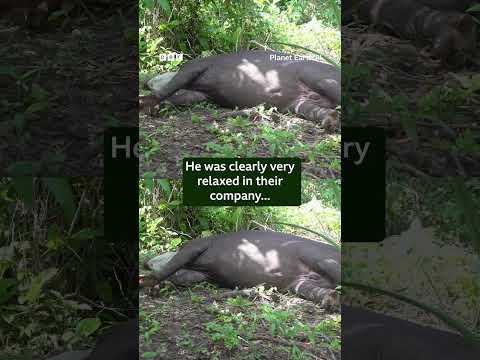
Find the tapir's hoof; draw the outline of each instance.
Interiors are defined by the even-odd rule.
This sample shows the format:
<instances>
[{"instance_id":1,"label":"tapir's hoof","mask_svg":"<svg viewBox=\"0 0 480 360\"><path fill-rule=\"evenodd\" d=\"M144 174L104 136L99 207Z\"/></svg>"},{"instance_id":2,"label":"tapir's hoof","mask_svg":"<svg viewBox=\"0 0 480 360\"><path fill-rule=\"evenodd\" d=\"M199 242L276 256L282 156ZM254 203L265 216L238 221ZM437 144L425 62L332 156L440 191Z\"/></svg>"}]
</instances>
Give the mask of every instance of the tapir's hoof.
<instances>
[{"instance_id":1,"label":"tapir's hoof","mask_svg":"<svg viewBox=\"0 0 480 360\"><path fill-rule=\"evenodd\" d=\"M322 121L322 127L327 131L331 131L340 128L340 122L338 112L335 110L331 110L324 118Z\"/></svg>"},{"instance_id":2,"label":"tapir's hoof","mask_svg":"<svg viewBox=\"0 0 480 360\"><path fill-rule=\"evenodd\" d=\"M158 284L158 281L152 276L141 276L143 275L139 276L139 287L142 288L151 288Z\"/></svg>"},{"instance_id":3,"label":"tapir's hoof","mask_svg":"<svg viewBox=\"0 0 480 360\"><path fill-rule=\"evenodd\" d=\"M321 302L321 305L325 310L330 311L335 311L340 309L340 294L339 292L335 290L331 290L329 293L324 296Z\"/></svg>"},{"instance_id":4,"label":"tapir's hoof","mask_svg":"<svg viewBox=\"0 0 480 360\"><path fill-rule=\"evenodd\" d=\"M155 108L158 104L158 101L155 96L151 95L146 95L148 96L140 96L139 99L139 108L140 110L145 112L150 115L153 115L155 112Z\"/></svg>"}]
</instances>

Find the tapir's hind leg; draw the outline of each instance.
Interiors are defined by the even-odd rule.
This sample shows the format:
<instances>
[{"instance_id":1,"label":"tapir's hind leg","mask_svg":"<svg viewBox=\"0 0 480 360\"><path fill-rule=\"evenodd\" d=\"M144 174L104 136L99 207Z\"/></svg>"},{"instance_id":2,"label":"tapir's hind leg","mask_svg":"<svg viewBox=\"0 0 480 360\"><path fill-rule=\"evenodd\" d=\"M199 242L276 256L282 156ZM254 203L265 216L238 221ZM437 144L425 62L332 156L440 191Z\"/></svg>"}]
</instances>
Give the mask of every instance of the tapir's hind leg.
<instances>
[{"instance_id":1,"label":"tapir's hind leg","mask_svg":"<svg viewBox=\"0 0 480 360\"><path fill-rule=\"evenodd\" d=\"M337 309L340 305L340 294L335 288L340 285L341 279L341 266L339 256L335 250L328 249L320 253L316 251L310 251L306 250L301 252L300 257L308 272L304 272L304 274L295 279L294 284L289 287L302 297L315 302L319 303L324 307L328 309Z\"/></svg>"},{"instance_id":2,"label":"tapir's hind leg","mask_svg":"<svg viewBox=\"0 0 480 360\"><path fill-rule=\"evenodd\" d=\"M312 71L312 69L308 67L302 69L299 75L299 80L313 91L327 98L332 103L334 108L341 103L341 81L340 72L334 68L329 66L324 72Z\"/></svg>"},{"instance_id":3,"label":"tapir's hind leg","mask_svg":"<svg viewBox=\"0 0 480 360\"><path fill-rule=\"evenodd\" d=\"M335 109L323 107L315 101L305 99L301 99L296 101L287 109L305 117L305 119L313 121L321 124L325 128L329 130L335 128L339 127L339 120L337 111Z\"/></svg>"},{"instance_id":4,"label":"tapir's hind leg","mask_svg":"<svg viewBox=\"0 0 480 360\"><path fill-rule=\"evenodd\" d=\"M340 253L329 249L329 251L320 252L312 251L304 250L306 251L301 251L300 256L301 260L310 270L319 275L325 278L331 285L333 287L340 285L341 279L341 262Z\"/></svg>"},{"instance_id":5,"label":"tapir's hind leg","mask_svg":"<svg viewBox=\"0 0 480 360\"><path fill-rule=\"evenodd\" d=\"M321 281L305 278L298 278L295 282L291 288L301 297L308 300L321 304L322 307L328 310L335 310L339 309L340 305L340 296L339 292L334 289L322 287L325 284Z\"/></svg>"},{"instance_id":6,"label":"tapir's hind leg","mask_svg":"<svg viewBox=\"0 0 480 360\"><path fill-rule=\"evenodd\" d=\"M298 74L300 90L304 95L296 99L287 109L305 117L306 119L320 123L325 128L330 129L339 127L339 120L338 115L335 109L341 102L341 88L339 72L334 68L324 64L325 68L323 72L319 72L317 67L313 68L310 67L302 68Z\"/></svg>"}]
</instances>

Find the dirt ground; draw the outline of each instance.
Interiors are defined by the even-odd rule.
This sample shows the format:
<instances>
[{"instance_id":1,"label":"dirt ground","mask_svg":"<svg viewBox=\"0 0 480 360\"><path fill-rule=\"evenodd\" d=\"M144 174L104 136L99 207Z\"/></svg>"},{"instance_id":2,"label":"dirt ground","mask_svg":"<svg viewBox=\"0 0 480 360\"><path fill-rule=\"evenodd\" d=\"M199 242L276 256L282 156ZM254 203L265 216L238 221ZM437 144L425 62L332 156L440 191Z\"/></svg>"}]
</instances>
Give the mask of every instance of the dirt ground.
<instances>
[{"instance_id":1,"label":"dirt ground","mask_svg":"<svg viewBox=\"0 0 480 360\"><path fill-rule=\"evenodd\" d=\"M388 158L391 163L414 176L450 176L454 175L471 176L480 176L480 94L478 90L480 82L478 57L462 67L453 68L429 56L428 48L381 33L362 25L351 24L342 28L342 106L343 124L354 126L378 126L386 129Z\"/></svg>"},{"instance_id":2,"label":"dirt ground","mask_svg":"<svg viewBox=\"0 0 480 360\"><path fill-rule=\"evenodd\" d=\"M339 132L327 132L318 124L293 116L276 113L259 112L252 110L246 112L223 109L216 109L210 105L206 107L198 106L189 109L179 108L170 115L140 113L140 140L141 147L140 174L152 173L159 177L176 178L181 176L182 159L187 156L234 157L240 156L245 157L299 157L303 159L302 168L304 176L312 178L338 178L340 174L340 142Z\"/></svg>"},{"instance_id":3,"label":"dirt ground","mask_svg":"<svg viewBox=\"0 0 480 360\"><path fill-rule=\"evenodd\" d=\"M140 291L140 359L147 359L273 359L326 359L331 360L340 358L339 349L340 333L339 314L325 313L318 305L291 296L274 294L264 296L257 294L249 299L242 296L240 300L231 294L231 290L217 289L194 288L189 290L176 289L165 292ZM263 306L270 306L273 311L270 319L261 315ZM223 325L223 330L214 332L212 322ZM293 346L298 349L299 357L292 357ZM317 328L316 335L301 330ZM294 327L293 323L301 323L303 328ZM293 314L286 318L285 311ZM232 341L235 345L229 346Z\"/></svg>"},{"instance_id":4,"label":"dirt ground","mask_svg":"<svg viewBox=\"0 0 480 360\"><path fill-rule=\"evenodd\" d=\"M0 168L4 169L17 163L25 161L31 162L33 171L47 175L58 174L64 176L103 175L103 132L106 127L123 125L136 126L138 106L138 89L131 84L137 84L137 37L127 37L129 27L136 35L138 18L129 13L131 7L127 1L121 6L114 3L97 8L89 4L87 10L79 9L70 18L61 20L47 28L31 29L15 25L6 17L0 18L0 89L2 96L0 107ZM26 166L16 164L18 172Z\"/></svg>"}]
</instances>

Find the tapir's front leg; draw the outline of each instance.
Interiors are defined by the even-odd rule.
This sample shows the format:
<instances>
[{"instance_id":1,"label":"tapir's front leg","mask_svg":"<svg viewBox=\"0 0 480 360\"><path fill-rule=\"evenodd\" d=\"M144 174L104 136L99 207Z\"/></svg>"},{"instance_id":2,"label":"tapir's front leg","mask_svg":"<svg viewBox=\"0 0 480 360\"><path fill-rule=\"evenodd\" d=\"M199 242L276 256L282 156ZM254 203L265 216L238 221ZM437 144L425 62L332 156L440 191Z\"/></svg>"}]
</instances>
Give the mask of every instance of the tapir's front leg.
<instances>
[{"instance_id":1,"label":"tapir's front leg","mask_svg":"<svg viewBox=\"0 0 480 360\"><path fill-rule=\"evenodd\" d=\"M188 85L195 81L195 80L207 70L208 66L204 66L194 70L179 70L177 74L167 83L162 87L156 89L152 89L153 94L157 97L158 101L160 102L166 99L172 95L176 92L181 89L188 89Z\"/></svg>"}]
</instances>

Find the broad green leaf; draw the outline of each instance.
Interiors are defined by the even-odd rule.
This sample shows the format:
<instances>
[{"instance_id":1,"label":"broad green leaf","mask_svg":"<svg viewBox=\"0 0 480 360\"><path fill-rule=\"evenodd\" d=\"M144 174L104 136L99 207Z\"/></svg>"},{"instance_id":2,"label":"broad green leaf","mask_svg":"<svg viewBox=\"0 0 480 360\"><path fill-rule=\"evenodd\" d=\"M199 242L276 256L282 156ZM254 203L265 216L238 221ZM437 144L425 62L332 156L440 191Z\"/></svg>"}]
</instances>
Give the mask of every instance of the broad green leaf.
<instances>
[{"instance_id":1,"label":"broad green leaf","mask_svg":"<svg viewBox=\"0 0 480 360\"><path fill-rule=\"evenodd\" d=\"M150 359L154 358L158 356L158 353L154 352L145 352L143 353L142 353L141 357L144 359Z\"/></svg>"},{"instance_id":2,"label":"broad green leaf","mask_svg":"<svg viewBox=\"0 0 480 360\"><path fill-rule=\"evenodd\" d=\"M40 101L42 102L37 102L32 104L25 110L25 114L34 114L42 111L48 108L49 104L49 102L47 101Z\"/></svg>"},{"instance_id":3,"label":"broad green leaf","mask_svg":"<svg viewBox=\"0 0 480 360\"><path fill-rule=\"evenodd\" d=\"M14 163L7 168L7 172L10 176L15 177L27 176L31 176L35 174L39 171L40 167L40 164L38 163L26 161L22 161Z\"/></svg>"},{"instance_id":4,"label":"broad green leaf","mask_svg":"<svg viewBox=\"0 0 480 360\"><path fill-rule=\"evenodd\" d=\"M166 197L170 196L171 192L171 187L169 181L166 179L159 179L158 182L162 189L165 193L168 196Z\"/></svg>"},{"instance_id":5,"label":"broad green leaf","mask_svg":"<svg viewBox=\"0 0 480 360\"><path fill-rule=\"evenodd\" d=\"M15 68L15 67L8 65L4 66L0 66L0 76L9 76L15 78L17 78L17 74Z\"/></svg>"},{"instance_id":6,"label":"broad green leaf","mask_svg":"<svg viewBox=\"0 0 480 360\"><path fill-rule=\"evenodd\" d=\"M22 200L26 207L31 208L33 207L34 199L34 181L33 177L20 176L22 177L13 177L12 182L16 192L21 200Z\"/></svg>"},{"instance_id":7,"label":"broad green leaf","mask_svg":"<svg viewBox=\"0 0 480 360\"><path fill-rule=\"evenodd\" d=\"M79 231L71 236L72 239L85 240L89 240L95 238L96 234L95 230L90 228L84 228Z\"/></svg>"},{"instance_id":8,"label":"broad green leaf","mask_svg":"<svg viewBox=\"0 0 480 360\"><path fill-rule=\"evenodd\" d=\"M78 335L82 337L87 337L91 335L99 328L101 324L101 320L97 318L85 318L87 319L82 319L77 326L76 330L77 334Z\"/></svg>"},{"instance_id":9,"label":"broad green leaf","mask_svg":"<svg viewBox=\"0 0 480 360\"><path fill-rule=\"evenodd\" d=\"M59 229L58 225L54 224L49 227L48 231L47 240L47 248L50 250L58 250L58 249L63 247L64 243L64 241L60 233L60 229Z\"/></svg>"},{"instance_id":10,"label":"broad green leaf","mask_svg":"<svg viewBox=\"0 0 480 360\"><path fill-rule=\"evenodd\" d=\"M170 4L168 0L158 0L159 5L165 13L170 13L171 11L171 9Z\"/></svg>"},{"instance_id":11,"label":"broad green leaf","mask_svg":"<svg viewBox=\"0 0 480 360\"><path fill-rule=\"evenodd\" d=\"M17 283L15 279L9 278L5 278L7 279L0 279L0 304L4 304L5 303L11 298L14 296L16 289L16 285Z\"/></svg>"},{"instance_id":12,"label":"broad green leaf","mask_svg":"<svg viewBox=\"0 0 480 360\"><path fill-rule=\"evenodd\" d=\"M475 4L477 5L474 5L468 8L467 11L468 12L480 12L480 4Z\"/></svg>"},{"instance_id":13,"label":"broad green leaf","mask_svg":"<svg viewBox=\"0 0 480 360\"><path fill-rule=\"evenodd\" d=\"M50 95L50 93L37 84L33 84L32 87L32 97L37 101L42 101L48 99L48 98Z\"/></svg>"},{"instance_id":14,"label":"broad green leaf","mask_svg":"<svg viewBox=\"0 0 480 360\"><path fill-rule=\"evenodd\" d=\"M25 80L27 79L34 74L40 70L37 68L34 69L29 71L21 75L20 78L21 80Z\"/></svg>"},{"instance_id":15,"label":"broad green leaf","mask_svg":"<svg viewBox=\"0 0 480 360\"><path fill-rule=\"evenodd\" d=\"M52 193L55 199L61 206L64 212L65 217L69 223L73 220L76 208L73 194L72 189L70 184L66 178L42 178L43 182Z\"/></svg>"},{"instance_id":16,"label":"broad green leaf","mask_svg":"<svg viewBox=\"0 0 480 360\"><path fill-rule=\"evenodd\" d=\"M99 295L100 299L107 303L111 302L112 300L112 295L113 293L111 285L108 281L104 281L102 282L97 282L96 287L96 293Z\"/></svg>"},{"instance_id":17,"label":"broad green leaf","mask_svg":"<svg viewBox=\"0 0 480 360\"><path fill-rule=\"evenodd\" d=\"M43 271L33 278L31 282L30 287L26 293L19 298L19 302L22 303L27 302L31 304L37 302L41 294L42 289L46 282L53 278L57 273L57 268L50 268Z\"/></svg>"},{"instance_id":18,"label":"broad green leaf","mask_svg":"<svg viewBox=\"0 0 480 360\"><path fill-rule=\"evenodd\" d=\"M155 0L143 0L143 4L145 8L150 10L154 8L155 2Z\"/></svg>"}]
</instances>

